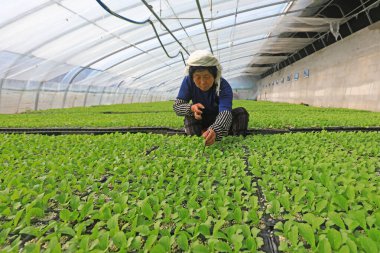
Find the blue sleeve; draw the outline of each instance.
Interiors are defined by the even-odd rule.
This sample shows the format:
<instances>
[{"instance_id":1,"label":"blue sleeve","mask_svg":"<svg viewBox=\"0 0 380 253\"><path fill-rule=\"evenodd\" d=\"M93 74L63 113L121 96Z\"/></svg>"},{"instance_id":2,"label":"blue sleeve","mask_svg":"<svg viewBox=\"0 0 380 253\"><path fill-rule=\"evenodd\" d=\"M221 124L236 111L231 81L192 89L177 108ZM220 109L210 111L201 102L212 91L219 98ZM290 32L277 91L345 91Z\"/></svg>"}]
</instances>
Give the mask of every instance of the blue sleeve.
<instances>
[{"instance_id":1,"label":"blue sleeve","mask_svg":"<svg viewBox=\"0 0 380 253\"><path fill-rule=\"evenodd\" d=\"M191 96L191 83L189 77L190 76L186 76L183 80L178 94L177 97L177 99L180 99L185 101L188 102L192 99Z\"/></svg>"},{"instance_id":2,"label":"blue sleeve","mask_svg":"<svg viewBox=\"0 0 380 253\"><path fill-rule=\"evenodd\" d=\"M232 89L228 82L224 79L222 77L221 82L219 98L219 113L223 111L232 111L232 104L233 94Z\"/></svg>"}]
</instances>

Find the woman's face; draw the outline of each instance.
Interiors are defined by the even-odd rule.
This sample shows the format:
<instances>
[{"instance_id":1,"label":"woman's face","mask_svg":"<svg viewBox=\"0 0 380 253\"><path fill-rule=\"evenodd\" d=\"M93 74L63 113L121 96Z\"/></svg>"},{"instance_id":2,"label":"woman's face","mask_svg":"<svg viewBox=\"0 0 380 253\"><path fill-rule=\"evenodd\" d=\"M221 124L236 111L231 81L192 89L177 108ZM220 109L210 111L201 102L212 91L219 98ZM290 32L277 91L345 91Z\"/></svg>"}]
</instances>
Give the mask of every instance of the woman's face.
<instances>
[{"instance_id":1,"label":"woman's face","mask_svg":"<svg viewBox=\"0 0 380 253\"><path fill-rule=\"evenodd\" d=\"M215 79L211 73L207 70L198 70L194 72L193 76L193 80L196 86L203 91L207 91L213 86Z\"/></svg>"}]
</instances>

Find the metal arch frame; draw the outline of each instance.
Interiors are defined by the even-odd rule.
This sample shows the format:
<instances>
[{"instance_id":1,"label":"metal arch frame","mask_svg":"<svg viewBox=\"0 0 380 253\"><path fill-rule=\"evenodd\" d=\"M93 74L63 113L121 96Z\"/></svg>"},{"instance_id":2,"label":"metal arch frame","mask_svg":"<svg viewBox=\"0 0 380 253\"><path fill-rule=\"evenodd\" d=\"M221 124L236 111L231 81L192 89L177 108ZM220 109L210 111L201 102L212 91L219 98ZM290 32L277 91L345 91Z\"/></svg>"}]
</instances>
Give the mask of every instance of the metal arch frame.
<instances>
[{"instance_id":1,"label":"metal arch frame","mask_svg":"<svg viewBox=\"0 0 380 253\"><path fill-rule=\"evenodd\" d=\"M103 104L102 103L102 101L104 94L105 90L107 87L108 86L103 86L103 90L102 90L99 102L98 106L99 105Z\"/></svg>"},{"instance_id":2,"label":"metal arch frame","mask_svg":"<svg viewBox=\"0 0 380 253\"><path fill-rule=\"evenodd\" d=\"M44 81L41 81L40 83L39 81L39 85L37 91L36 97L35 99L34 110L38 110L38 106L39 102L40 92L42 87L45 82Z\"/></svg>"},{"instance_id":3,"label":"metal arch frame","mask_svg":"<svg viewBox=\"0 0 380 253\"><path fill-rule=\"evenodd\" d=\"M174 35L171 31L165 24L158 15L154 12L152 7L144 0L141 0L144 4L151 12L156 18L165 28L169 33L176 41L188 55L189 55L188 51L186 49L182 44ZM98 1L100 0L96 0Z\"/></svg>"},{"instance_id":4,"label":"metal arch frame","mask_svg":"<svg viewBox=\"0 0 380 253\"><path fill-rule=\"evenodd\" d=\"M123 80L120 82L119 83L116 87L114 95L114 100L113 98L112 104L115 104L116 96L120 88L120 87L124 82L124 80Z\"/></svg>"},{"instance_id":5,"label":"metal arch frame","mask_svg":"<svg viewBox=\"0 0 380 253\"><path fill-rule=\"evenodd\" d=\"M88 98L88 95L90 90L92 86L93 85L88 85L88 87L86 91L85 97L83 105L83 107L86 107L87 102Z\"/></svg>"},{"instance_id":6,"label":"metal arch frame","mask_svg":"<svg viewBox=\"0 0 380 253\"><path fill-rule=\"evenodd\" d=\"M183 26L176 13L170 4L168 0L165 0L168 5L170 8L173 14L176 18L180 25L183 31L186 33L187 37L191 42L191 45L192 43L194 48L194 44L191 38L187 32L184 26ZM163 20L163 19L160 15L161 20ZM161 1L160 2L161 4Z\"/></svg>"},{"instance_id":7,"label":"metal arch frame","mask_svg":"<svg viewBox=\"0 0 380 253\"><path fill-rule=\"evenodd\" d=\"M252 57L256 54L249 54L251 55L239 56L241 57L232 58L227 61L221 61L220 63L222 64L227 62L236 60L244 58ZM144 77L145 76L157 71L161 69L162 68L157 68L153 70L148 73L145 73L139 76L135 79L134 79L133 83L136 79L137 80ZM171 65L179 64L181 62L179 61L175 62L174 61ZM222 48L225 49L227 48Z\"/></svg>"},{"instance_id":8,"label":"metal arch frame","mask_svg":"<svg viewBox=\"0 0 380 253\"><path fill-rule=\"evenodd\" d=\"M133 46L128 46L119 49L102 57L97 59L98 60L93 61L85 66L85 68L87 68L96 63L113 55L131 47ZM240 13L248 12L254 10L268 7L272 6L289 2L289 0L285 1L283 1L270 4L264 5L257 7L247 9L239 12ZM222 18L229 17L227 16L235 15L235 13L231 13L229 14L228 14L215 18L215 20ZM148 38L135 44L135 46L139 44L150 40L154 38L155 37L152 37ZM197 23L184 27L187 28L188 28L194 25L198 25L202 23ZM182 28L181 29L177 29L173 31L175 32L184 28ZM144 53L146 53L151 51L149 50L146 52L144 50ZM170 45L171 43L167 44L165 45ZM115 64L114 66L118 65L119 64ZM155 47L153 50L156 49ZM164 34L163 34L161 35L166 35Z\"/></svg>"},{"instance_id":9,"label":"metal arch frame","mask_svg":"<svg viewBox=\"0 0 380 253\"><path fill-rule=\"evenodd\" d=\"M264 40L269 38L259 38L261 39L257 39L251 40L236 44L234 45L237 46L242 45L255 42ZM150 73L145 73L141 75L134 79L134 81L132 83L136 80L137 80L143 77L159 70L163 68L157 68L150 71L148 72ZM226 47L220 48L219 49L219 50L223 50L229 48L227 45ZM178 62L171 63L170 66L176 64L180 62L181 61L176 61ZM272 36L270 36L270 38L279 37L274 35ZM244 56L245 57L238 57L241 58L248 57L248 56ZM231 60L235 60L235 58L233 59L229 59ZM250 57L254 55L249 55L249 56Z\"/></svg>"},{"instance_id":10,"label":"metal arch frame","mask_svg":"<svg viewBox=\"0 0 380 253\"><path fill-rule=\"evenodd\" d=\"M257 21L277 16L283 15L282 13L280 14L272 15L254 19L252 20L245 21L240 23L237 23L236 26L243 24ZM107 56L92 62L91 64L86 65L86 67L88 67L110 56L123 50L124 49L120 49L118 50L107 55ZM112 66L107 68L106 70L108 70L111 68L121 64L130 59L134 57L130 57L130 58L124 60L112 65ZM252 9L256 9L263 8L275 5L276 4L271 4L269 5L265 5L265 7L258 7L252 8L248 11L252 11ZM215 31L231 27L232 26L227 25L227 26L216 29L212 31ZM144 42L149 41L151 38L143 40L135 44L137 45ZM298 10L291 11L294 13L303 11L305 9L300 9ZM150 52L160 47L156 47L151 49L147 50L147 52ZM218 19L227 16L225 15L222 16L215 18ZM192 26L195 25L195 24L184 27L187 28ZM246 12L248 10L244 10L238 13ZM235 13L231 13L233 14L226 15L228 16L235 15ZM309 7L312 8L318 8L321 6L317 6L315 7ZM170 45L174 42L166 44L166 45ZM173 31L177 31L182 29L177 29ZM284 2L289 2L287 1L282 1L281 4ZM196 35L200 35L202 33L200 33ZM198 25L200 24L202 23L198 23ZM278 4L280 3L275 3ZM224 49L226 48L221 48Z\"/></svg>"},{"instance_id":11,"label":"metal arch frame","mask_svg":"<svg viewBox=\"0 0 380 253\"><path fill-rule=\"evenodd\" d=\"M260 6L240 11L239 13L249 12L250 11L258 9L265 8L272 6L289 2L289 0L285 1L283 1L265 5ZM86 68L106 58L124 50L130 47L130 46L120 49L98 59L87 65L86 64ZM127 59L117 63L106 69L107 70L120 64L134 57L131 57ZM236 15L235 11L234 13L232 13L217 17L216 19L218 19L233 15ZM71 84L75 78L80 72L84 70L84 68L78 72L78 73L73 76L69 83ZM250 20L250 22L252 22L263 19L271 17L272 16L267 16L259 19ZM145 40L135 44L136 45L150 40L153 38L148 38L150 39L145 39ZM150 52L160 47L156 47L149 50L143 53L145 53ZM303 9L299 9L292 12L299 12L305 10ZM236 25L247 23L248 22L237 23ZM184 27L187 28L192 26L195 24ZM182 29L177 29L173 31L177 31ZM169 43L165 45L169 45L173 43ZM228 26L224 27L222 28L228 28ZM311 7L314 8L318 8L316 7ZM171 33L170 31L167 32ZM200 24L202 23L197 23Z\"/></svg>"},{"instance_id":12,"label":"metal arch frame","mask_svg":"<svg viewBox=\"0 0 380 253\"><path fill-rule=\"evenodd\" d=\"M94 64L103 60L111 56L129 48L133 46L128 46L119 49L97 59L88 64L86 64L85 68L87 68ZM275 2L277 3L268 4L257 7L251 8L244 10L243 10L238 13L242 13L273 6L289 2L291 0L283 0L285 1ZM173 32L176 32L181 30L184 29L192 27L192 26L202 24L201 22L193 24L181 28L173 30ZM216 20L234 15L235 15L235 11L234 13L226 14L215 18L214 20ZM154 37L150 37L146 39L141 41L133 45L138 45L147 41L151 41ZM115 64L112 66L116 66L119 64ZM166 35L165 33L160 36L162 36ZM169 43L165 45L169 45L172 43ZM146 51L150 53L151 50ZM152 49L155 50L156 48ZM121 63L125 61L120 62Z\"/></svg>"},{"instance_id":13,"label":"metal arch frame","mask_svg":"<svg viewBox=\"0 0 380 253\"><path fill-rule=\"evenodd\" d=\"M372 19L369 14L369 9L367 13L367 11L365 11L368 21L369 19L370 24L374 24L373 23ZM360 1L362 4L363 7L364 5L363 0L360 0Z\"/></svg>"},{"instance_id":14,"label":"metal arch frame","mask_svg":"<svg viewBox=\"0 0 380 253\"><path fill-rule=\"evenodd\" d=\"M272 69L271 69L266 72L265 72L261 75L261 79L263 75L265 75L270 72L273 73L275 69L277 69L279 70L281 66L281 63L288 61L290 63L288 63L289 65L293 62L289 59L292 58L294 63L296 61L295 57L295 53L299 53L298 52L294 52L294 53L289 55L288 58L280 62L276 63L274 63ZM319 10L317 15L314 16L317 16L325 9L329 6L330 6L333 1L334 3L334 0L330 0L328 4L325 5ZM289 37L294 37L296 33L295 33ZM307 37L310 38L308 35L307 33ZM323 39L322 42L324 43ZM326 46L325 44L324 46Z\"/></svg>"},{"instance_id":15,"label":"metal arch frame","mask_svg":"<svg viewBox=\"0 0 380 253\"><path fill-rule=\"evenodd\" d=\"M81 16L77 13L67 8L58 2L56 1L55 3L68 11L79 16L84 20L88 22L70 29L64 33L62 33L51 38L45 41L34 47L28 51L22 56L18 58L15 62L17 62L21 59L26 57L34 51L56 40L57 39L62 37L81 28L85 27L90 24L91 24L106 32L109 32L96 24L97 21L102 19L101 17L93 21L91 21ZM110 32L111 36L109 37L119 37L115 35L111 33ZM119 39L129 44L128 42L120 38L117 39ZM15 66L18 64L14 64L9 70L10 70ZM43 9L44 8L40 8L36 11ZM138 50L142 51L144 51L138 48L137 48ZM103 41L107 43L108 40ZM132 45L128 47L132 47L135 45ZM32 14L33 13L28 13L28 15ZM72 54L76 55L76 52Z\"/></svg>"},{"instance_id":16,"label":"metal arch frame","mask_svg":"<svg viewBox=\"0 0 380 253\"><path fill-rule=\"evenodd\" d=\"M295 52L288 57L288 59L278 63L277 66L275 66L271 69L261 75L261 79L275 72L276 71L276 67L278 67L277 71L278 70L287 66L303 58L300 54L301 50L306 50L307 47L311 45L315 49L314 43L320 40L323 44L325 48L327 46L325 43L324 38L330 34L330 30L321 35L315 36L313 37L314 41L310 44L304 48L296 52ZM320 10L317 15L321 15L320 13L327 8L331 6L333 7L337 7L343 16L340 18L347 18L348 16L348 20L341 25L345 24L346 23L351 35L353 33L352 29L349 23L349 20L354 16L359 14L364 11L367 15L367 10L373 5L378 4L380 1L377 1L366 7L364 5L369 2L371 1L369 0L365 3L361 0L361 5L360 5L356 7L352 10L349 13L345 14L340 6L336 4L335 3L331 4L335 0L331 0L328 5L327 5ZM355 14L351 13L355 11L362 6L362 10ZM308 56L309 55L307 51L306 52L306 56ZM292 57L293 61L288 60ZM285 61L289 61L288 65ZM294 58L296 57L297 55L299 59ZM371 23L370 19L367 20ZM316 50L313 51L316 52Z\"/></svg>"},{"instance_id":17,"label":"metal arch frame","mask_svg":"<svg viewBox=\"0 0 380 253\"><path fill-rule=\"evenodd\" d=\"M112 15L117 17L123 20L127 21L131 23L138 24L144 24L149 22L151 20L147 19L143 21L136 21L125 17L118 14L114 12L105 4L100 0L96 0L101 7L105 10Z\"/></svg>"},{"instance_id":18,"label":"metal arch frame","mask_svg":"<svg viewBox=\"0 0 380 253\"><path fill-rule=\"evenodd\" d=\"M338 5L334 3L335 4L329 5L332 6L337 7L340 11L343 19L344 18L346 17L346 13L345 15L341 7ZM344 23L347 24L347 25L349 29L351 34L353 33L352 29L348 22Z\"/></svg>"},{"instance_id":19,"label":"metal arch frame","mask_svg":"<svg viewBox=\"0 0 380 253\"><path fill-rule=\"evenodd\" d=\"M245 41L241 43L235 44L235 46L243 45L249 43L253 43L259 41L265 40L269 38L261 38L259 39L255 39L247 41ZM148 75L152 74L152 72L155 72L161 69L160 67L155 69L154 69L148 72L150 73L146 73L139 75L134 81L133 79L132 83L141 78ZM228 49L229 47L230 46L225 46L227 47L220 48L220 50ZM170 65L174 65L179 63L179 61L178 61L170 64ZM269 37L272 38L278 37L277 35L273 35ZM231 59L229 60L235 60L235 58ZM245 58L243 57L237 57L240 58ZM252 56L254 55L250 55L250 57ZM249 56L244 56L247 57Z\"/></svg>"},{"instance_id":20,"label":"metal arch frame","mask_svg":"<svg viewBox=\"0 0 380 253\"><path fill-rule=\"evenodd\" d=\"M267 7L276 5L284 3L289 2L289 0L285 1L283 1L275 3L264 5L257 7L252 8L240 11L239 13L241 13ZM95 61L95 63L110 56L112 55L128 48L132 46L127 46L129 47L125 47L105 56L104 56L99 59ZM65 35L67 33L65 33L50 39L47 41L53 41L58 38ZM234 15L236 13L233 13L225 15L215 18L218 19L223 18L230 15ZM35 50L43 45L46 45L46 41L41 45L40 45L37 47L36 47L32 49ZM71 30L77 30L78 28L86 26L86 25L86 24L73 29ZM93 61L91 65L94 64L94 62ZM153 38L154 37L150 38L149 39L149 40ZM55 3L58 4L58 2ZM187 28L191 26L186 27ZM199 22L198 24L200 24Z\"/></svg>"},{"instance_id":21,"label":"metal arch frame","mask_svg":"<svg viewBox=\"0 0 380 253\"><path fill-rule=\"evenodd\" d=\"M211 52L213 55L213 51L209 36L206 26L202 11L199 1L200 0L196 0L197 6L202 22L206 36L209 46Z\"/></svg>"},{"instance_id":22,"label":"metal arch frame","mask_svg":"<svg viewBox=\"0 0 380 253\"><path fill-rule=\"evenodd\" d=\"M44 3L40 5L38 5L31 9L14 17L10 20L9 20L3 24L0 25L0 29L13 23L18 21L19 20L23 17L28 16L36 12L54 4L58 4L56 3L61 2L64 0L56 0L53 2L49 1L49 2Z\"/></svg>"},{"instance_id":23,"label":"metal arch frame","mask_svg":"<svg viewBox=\"0 0 380 253\"><path fill-rule=\"evenodd\" d=\"M100 0L96 0L102 8L112 15L117 17L123 20L136 24L141 24L150 23L150 24L154 30L155 34L167 56L170 58L174 58L181 54L183 60L185 63L184 58L182 52L180 51L174 56L170 56L164 46L153 23L150 19L148 19L144 21L135 21L127 18L116 13L109 9L107 5L106 5ZM74 80L83 70L92 65L92 64L84 68L80 68L80 69L77 73L73 75L69 82L69 84L65 92L63 103L63 107L64 107L66 102L67 94ZM187 51L178 40L171 32L169 29L168 31L173 37L180 45L185 51L187 54L188 52ZM149 8L151 12L153 12L156 17L156 18L160 20L159 18L154 12L151 8L147 7ZM148 6L146 2L142 0L146 6ZM167 28L166 25L165 26L161 20L160 22ZM145 52L142 50L143 53L147 53ZM104 57L103 59L107 58L108 57ZM118 35L117 38L118 36L120 40L120 38ZM130 46L126 47L129 48Z\"/></svg>"},{"instance_id":24,"label":"metal arch frame","mask_svg":"<svg viewBox=\"0 0 380 253\"><path fill-rule=\"evenodd\" d=\"M41 47L47 43L54 41L56 39L66 35L68 33L62 33L64 34L59 34L59 35L52 38L50 38L46 41L37 46L36 46L30 50L24 55L18 58L15 62L18 62L21 59L27 56L32 52ZM79 29L88 25L89 23L94 25L98 27L102 30L107 31L101 27L100 27L93 21L91 21L81 16L81 18L87 21L87 23L86 24L80 25L72 29L71 30L71 31L75 31ZM65 106L67 94L71 83L69 83L69 85L66 90L65 93L63 102L62 106L64 107ZM74 14L78 15L77 13L63 6L58 2L56 0L55 4L57 4L63 8ZM48 6L53 5L51 4L47 4L49 5L44 5L39 8L35 8L35 9L40 10ZM7 74L15 65L16 67L17 63L16 63L8 70ZM110 37L119 37L111 34L112 36ZM29 12L28 12L28 14L33 14ZM132 46L128 46L128 47L132 47L133 45ZM137 48L138 49L141 51L141 49ZM120 38L120 36L119 39L124 40ZM101 18L97 19L100 20L100 19ZM76 74L75 77L77 76ZM1 85L2 87L2 82Z\"/></svg>"},{"instance_id":25,"label":"metal arch frame","mask_svg":"<svg viewBox=\"0 0 380 253\"><path fill-rule=\"evenodd\" d=\"M63 33L56 36L52 38L50 38L46 41L37 46L36 46L27 52L26 54L29 54L39 48L43 46L47 43L51 42L67 34L68 33ZM93 22L83 17L81 18L87 21L87 23L86 24L80 25L72 29L71 30L71 31L75 31L81 28L87 26L89 22L90 23L96 26L105 31L102 27L100 27ZM76 76L85 68L81 68L81 69L78 73L74 75L72 79L69 83L69 85L66 90L63 103L63 107L65 106L67 94L70 87L70 85ZM40 10L48 6L53 5L50 3L47 5L45 4L38 7L39 8L34 8L34 10ZM77 13L63 6L58 2L54 3L59 5L63 8L77 15L79 15ZM135 45L130 45L128 46L123 48L123 50L127 48L133 47ZM20 57L14 62L18 62L21 58L25 57L25 55ZM10 70L11 69L18 64L16 63L8 70L8 74ZM118 37L122 40L119 36L112 35L114 36L112 37ZM144 51L138 48L137 49L144 52ZM29 10L29 14L33 14L30 12ZM106 58L105 56L103 59ZM9 21L8 24L10 23Z\"/></svg>"}]
</instances>

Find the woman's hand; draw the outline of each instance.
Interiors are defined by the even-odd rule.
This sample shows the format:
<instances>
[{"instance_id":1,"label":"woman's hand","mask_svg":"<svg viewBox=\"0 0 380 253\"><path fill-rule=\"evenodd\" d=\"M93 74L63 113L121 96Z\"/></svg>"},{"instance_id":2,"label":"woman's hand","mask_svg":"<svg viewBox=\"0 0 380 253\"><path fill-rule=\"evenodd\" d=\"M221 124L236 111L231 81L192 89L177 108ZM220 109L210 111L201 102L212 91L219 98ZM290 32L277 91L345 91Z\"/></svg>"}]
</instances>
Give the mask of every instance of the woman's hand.
<instances>
[{"instance_id":1,"label":"woman's hand","mask_svg":"<svg viewBox=\"0 0 380 253\"><path fill-rule=\"evenodd\" d=\"M202 134L202 137L205 138L205 145L208 146L213 145L215 142L216 138L216 134L214 130L210 128Z\"/></svg>"},{"instance_id":2,"label":"woman's hand","mask_svg":"<svg viewBox=\"0 0 380 253\"><path fill-rule=\"evenodd\" d=\"M202 109L206 108L200 103L196 103L198 104L195 104L191 106L191 110L194 114L195 119L197 120L201 120L202 118L201 114L203 113L202 110Z\"/></svg>"}]
</instances>

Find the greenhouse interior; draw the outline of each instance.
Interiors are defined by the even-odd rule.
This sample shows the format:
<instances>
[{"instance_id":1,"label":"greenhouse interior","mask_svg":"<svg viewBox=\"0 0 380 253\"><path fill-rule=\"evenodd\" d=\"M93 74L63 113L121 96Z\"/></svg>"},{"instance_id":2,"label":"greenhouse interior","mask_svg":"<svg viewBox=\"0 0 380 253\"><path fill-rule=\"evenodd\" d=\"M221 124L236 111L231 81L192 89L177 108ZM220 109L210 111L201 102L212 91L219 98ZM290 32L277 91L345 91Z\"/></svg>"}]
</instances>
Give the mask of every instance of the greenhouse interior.
<instances>
[{"instance_id":1,"label":"greenhouse interior","mask_svg":"<svg viewBox=\"0 0 380 253\"><path fill-rule=\"evenodd\" d=\"M261 252L380 253L380 0L127 0L14 0L0 3L0 252L197 252Z\"/></svg>"}]
</instances>

